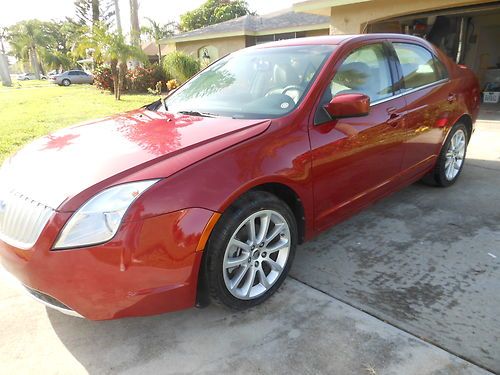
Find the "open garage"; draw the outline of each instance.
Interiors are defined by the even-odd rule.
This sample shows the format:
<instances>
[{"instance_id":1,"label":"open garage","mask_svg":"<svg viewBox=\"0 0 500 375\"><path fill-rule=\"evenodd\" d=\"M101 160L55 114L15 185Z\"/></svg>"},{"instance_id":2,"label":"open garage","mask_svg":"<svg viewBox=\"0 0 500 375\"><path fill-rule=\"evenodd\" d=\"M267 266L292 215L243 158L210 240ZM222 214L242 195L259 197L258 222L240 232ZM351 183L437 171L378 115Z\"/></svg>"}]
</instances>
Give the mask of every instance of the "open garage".
<instances>
[{"instance_id":1,"label":"open garage","mask_svg":"<svg viewBox=\"0 0 500 375\"><path fill-rule=\"evenodd\" d=\"M439 47L455 61L471 68L479 78L483 95L483 100L487 103L485 110L497 112L500 110L499 100L500 94L500 1L466 1L458 0L402 1L396 2L385 0L339 0L323 1L313 0L299 3L294 6L294 10L331 16L330 34L381 33L390 32L416 35L425 38Z\"/></svg>"}]
</instances>

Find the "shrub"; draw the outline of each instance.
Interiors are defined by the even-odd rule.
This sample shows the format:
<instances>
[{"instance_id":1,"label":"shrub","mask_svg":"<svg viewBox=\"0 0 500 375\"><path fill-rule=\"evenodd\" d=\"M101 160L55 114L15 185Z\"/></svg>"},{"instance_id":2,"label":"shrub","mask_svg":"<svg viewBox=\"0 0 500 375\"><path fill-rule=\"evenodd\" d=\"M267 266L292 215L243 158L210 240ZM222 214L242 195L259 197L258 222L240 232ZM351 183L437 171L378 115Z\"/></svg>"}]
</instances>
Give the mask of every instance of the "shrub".
<instances>
[{"instance_id":1,"label":"shrub","mask_svg":"<svg viewBox=\"0 0 500 375\"><path fill-rule=\"evenodd\" d=\"M200 69L200 62L195 58L191 56L179 51L175 51L168 54L164 57L163 62L163 68L165 73L170 76L178 80L183 83L197 73Z\"/></svg>"},{"instance_id":2,"label":"shrub","mask_svg":"<svg viewBox=\"0 0 500 375\"><path fill-rule=\"evenodd\" d=\"M101 65L96 67L93 73L94 80L94 84L98 89L103 90L108 90L112 92L113 90L113 80L110 68Z\"/></svg>"},{"instance_id":3,"label":"shrub","mask_svg":"<svg viewBox=\"0 0 500 375\"><path fill-rule=\"evenodd\" d=\"M166 76L161 68L158 64L153 64L146 67L138 67L128 70L126 74L125 81L125 86L126 90L133 92L149 92L147 91L158 89L157 84L161 81L161 87L166 87L166 81L170 78Z\"/></svg>"},{"instance_id":4,"label":"shrub","mask_svg":"<svg viewBox=\"0 0 500 375\"><path fill-rule=\"evenodd\" d=\"M167 88L169 91L172 90L176 89L179 85L178 81L176 79L172 79L168 81L167 80L166 86L167 84Z\"/></svg>"}]
</instances>

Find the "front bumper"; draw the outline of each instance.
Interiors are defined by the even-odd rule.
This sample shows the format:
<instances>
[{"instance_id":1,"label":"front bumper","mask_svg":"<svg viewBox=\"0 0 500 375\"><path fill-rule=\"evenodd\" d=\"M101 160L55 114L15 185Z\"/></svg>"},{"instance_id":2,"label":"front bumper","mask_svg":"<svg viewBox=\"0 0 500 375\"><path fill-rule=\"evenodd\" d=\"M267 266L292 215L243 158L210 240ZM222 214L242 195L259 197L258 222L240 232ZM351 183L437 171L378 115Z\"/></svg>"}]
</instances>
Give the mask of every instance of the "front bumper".
<instances>
[{"instance_id":1,"label":"front bumper","mask_svg":"<svg viewBox=\"0 0 500 375\"><path fill-rule=\"evenodd\" d=\"M188 308L195 305L198 274L203 252L197 250L205 228L213 215L212 211L199 208L192 208L138 221L127 222L122 225L114 239L102 245L76 249L54 251L50 250L61 228L70 217L70 213L56 213L46 226L36 244L30 250L20 250L0 241L0 260L5 269L19 280L41 302L64 312L94 320L104 320L125 317L149 315Z\"/></svg>"}]
</instances>

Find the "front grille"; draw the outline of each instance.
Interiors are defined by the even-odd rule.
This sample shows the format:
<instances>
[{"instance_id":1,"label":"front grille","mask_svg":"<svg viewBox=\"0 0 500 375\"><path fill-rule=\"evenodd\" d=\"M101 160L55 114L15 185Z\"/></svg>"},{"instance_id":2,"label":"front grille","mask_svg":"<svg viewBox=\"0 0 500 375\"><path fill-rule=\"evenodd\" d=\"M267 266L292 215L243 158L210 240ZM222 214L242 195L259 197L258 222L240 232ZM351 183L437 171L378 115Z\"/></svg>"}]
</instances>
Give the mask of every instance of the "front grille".
<instances>
[{"instance_id":1,"label":"front grille","mask_svg":"<svg viewBox=\"0 0 500 375\"><path fill-rule=\"evenodd\" d=\"M12 192L4 192L0 193L0 239L5 242L15 247L22 249L26 249L30 248L35 244L48 221L53 214L54 210L44 205L34 201L18 193Z\"/></svg>"}]
</instances>

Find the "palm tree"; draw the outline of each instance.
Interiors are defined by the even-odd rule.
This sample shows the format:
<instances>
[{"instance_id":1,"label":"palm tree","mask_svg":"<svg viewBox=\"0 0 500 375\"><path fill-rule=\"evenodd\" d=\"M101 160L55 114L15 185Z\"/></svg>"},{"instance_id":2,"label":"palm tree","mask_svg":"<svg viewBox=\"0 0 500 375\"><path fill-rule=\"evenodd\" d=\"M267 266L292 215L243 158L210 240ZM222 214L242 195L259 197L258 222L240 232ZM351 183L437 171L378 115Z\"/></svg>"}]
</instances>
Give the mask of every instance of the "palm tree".
<instances>
[{"instance_id":1,"label":"palm tree","mask_svg":"<svg viewBox=\"0 0 500 375\"><path fill-rule=\"evenodd\" d=\"M134 46L129 45L125 42L125 38L121 35L117 33L106 33L102 37L100 50L104 60L110 63L114 85L115 100L120 100L121 96L121 89L123 86L123 78L124 76L123 67L126 67L126 62L130 59L142 60L144 57L142 50Z\"/></svg>"},{"instance_id":2,"label":"palm tree","mask_svg":"<svg viewBox=\"0 0 500 375\"><path fill-rule=\"evenodd\" d=\"M17 23L10 31L9 44L14 46L15 53L19 53L23 57L27 55L32 69L33 69L36 79L40 79L41 71L41 67L39 62L38 49L44 47L48 41L48 36L43 32L42 23L37 20L28 20Z\"/></svg>"},{"instance_id":3,"label":"palm tree","mask_svg":"<svg viewBox=\"0 0 500 375\"><path fill-rule=\"evenodd\" d=\"M161 64L162 55L160 42L163 39L173 35L174 31L175 23L172 21L166 24L162 25L155 21L150 18L145 17L151 25L148 27L143 27L142 32L147 35L154 40L158 50L158 63Z\"/></svg>"}]
</instances>

